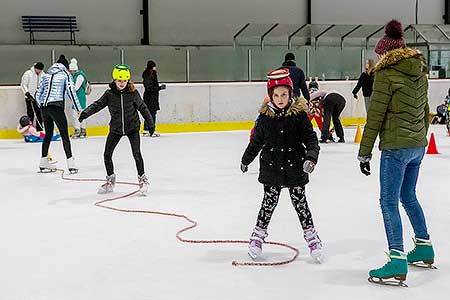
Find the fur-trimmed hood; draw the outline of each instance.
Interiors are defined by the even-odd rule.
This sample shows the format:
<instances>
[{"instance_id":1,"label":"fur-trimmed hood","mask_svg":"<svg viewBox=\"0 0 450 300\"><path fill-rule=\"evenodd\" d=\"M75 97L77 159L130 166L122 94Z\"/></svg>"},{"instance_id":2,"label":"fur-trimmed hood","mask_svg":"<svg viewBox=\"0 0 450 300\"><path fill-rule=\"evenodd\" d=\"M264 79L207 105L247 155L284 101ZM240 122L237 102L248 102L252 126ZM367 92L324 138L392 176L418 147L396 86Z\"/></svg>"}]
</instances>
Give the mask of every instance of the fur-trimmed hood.
<instances>
[{"instance_id":1,"label":"fur-trimmed hood","mask_svg":"<svg viewBox=\"0 0 450 300\"><path fill-rule=\"evenodd\" d=\"M290 100L292 101L288 108L286 110L284 114L284 116L296 115L303 111L307 112L308 111L308 107L306 99L302 98L298 98L295 100ZM270 103L263 103L258 113L268 116L268 117L273 118L277 116L282 111L275 106L272 102L268 102Z\"/></svg>"},{"instance_id":2,"label":"fur-trimmed hood","mask_svg":"<svg viewBox=\"0 0 450 300\"><path fill-rule=\"evenodd\" d=\"M388 68L392 68L402 73L412 76L419 76L426 72L426 65L424 57L421 52L417 49L408 48L408 47L406 48L400 48L389 51L381 57L379 61L376 65L374 71L375 72Z\"/></svg>"}]
</instances>

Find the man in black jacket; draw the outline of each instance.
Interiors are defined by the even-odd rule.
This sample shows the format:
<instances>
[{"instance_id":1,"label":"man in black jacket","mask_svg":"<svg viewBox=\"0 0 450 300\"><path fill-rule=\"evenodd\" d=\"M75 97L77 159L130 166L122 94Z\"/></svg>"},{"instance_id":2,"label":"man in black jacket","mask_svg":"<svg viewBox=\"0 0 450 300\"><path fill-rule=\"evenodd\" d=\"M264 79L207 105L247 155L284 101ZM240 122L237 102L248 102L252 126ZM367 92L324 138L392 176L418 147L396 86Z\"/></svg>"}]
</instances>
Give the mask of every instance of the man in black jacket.
<instances>
[{"instance_id":1,"label":"man in black jacket","mask_svg":"<svg viewBox=\"0 0 450 300\"><path fill-rule=\"evenodd\" d=\"M290 77L293 83L293 96L298 98L301 94L309 103L310 97L306 83L305 75L302 69L296 66L295 58L294 54L289 52L285 56L285 60L282 65L282 68L288 68L289 70Z\"/></svg>"}]
</instances>

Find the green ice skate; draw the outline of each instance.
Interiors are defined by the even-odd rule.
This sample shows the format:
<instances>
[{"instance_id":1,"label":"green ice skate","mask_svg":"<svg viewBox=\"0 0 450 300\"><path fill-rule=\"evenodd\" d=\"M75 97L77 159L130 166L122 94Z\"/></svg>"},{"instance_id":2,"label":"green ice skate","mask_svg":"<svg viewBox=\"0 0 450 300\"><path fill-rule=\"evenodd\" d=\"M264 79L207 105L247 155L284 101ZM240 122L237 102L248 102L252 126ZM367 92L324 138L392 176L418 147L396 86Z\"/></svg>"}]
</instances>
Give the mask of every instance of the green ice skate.
<instances>
[{"instance_id":1,"label":"green ice skate","mask_svg":"<svg viewBox=\"0 0 450 300\"><path fill-rule=\"evenodd\" d=\"M433 268L436 268L433 266L434 260L434 252L432 244L430 240L415 238L413 240L415 245L414 249L407 253L407 263L411 264Z\"/></svg>"},{"instance_id":2,"label":"green ice skate","mask_svg":"<svg viewBox=\"0 0 450 300\"><path fill-rule=\"evenodd\" d=\"M374 269L369 272L369 281L374 283L385 284L394 284L402 286L407 286L403 282L406 278L408 270L406 253L396 250L391 250L387 254L389 261L382 267L378 269ZM383 281L383 279L390 279L392 278L398 281Z\"/></svg>"}]
</instances>

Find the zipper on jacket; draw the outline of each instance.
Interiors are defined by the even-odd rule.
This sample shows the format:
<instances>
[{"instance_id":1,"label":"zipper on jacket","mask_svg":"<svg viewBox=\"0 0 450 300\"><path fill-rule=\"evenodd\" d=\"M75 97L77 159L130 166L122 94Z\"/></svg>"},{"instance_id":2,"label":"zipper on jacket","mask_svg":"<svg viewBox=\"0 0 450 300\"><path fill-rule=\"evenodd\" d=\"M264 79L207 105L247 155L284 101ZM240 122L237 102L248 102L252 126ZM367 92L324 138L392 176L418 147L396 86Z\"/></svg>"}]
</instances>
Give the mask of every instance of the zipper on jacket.
<instances>
[{"instance_id":1,"label":"zipper on jacket","mask_svg":"<svg viewBox=\"0 0 450 300\"><path fill-rule=\"evenodd\" d=\"M50 81L49 86L48 92L45 100L43 104L43 106L47 106L49 96L50 96L51 91L53 82L53 78L55 74L52 74L51 77Z\"/></svg>"},{"instance_id":2,"label":"zipper on jacket","mask_svg":"<svg viewBox=\"0 0 450 300\"><path fill-rule=\"evenodd\" d=\"M122 118L122 127L123 135L125 135L124 122L124 114L123 99L123 95L121 92L121 102Z\"/></svg>"}]
</instances>

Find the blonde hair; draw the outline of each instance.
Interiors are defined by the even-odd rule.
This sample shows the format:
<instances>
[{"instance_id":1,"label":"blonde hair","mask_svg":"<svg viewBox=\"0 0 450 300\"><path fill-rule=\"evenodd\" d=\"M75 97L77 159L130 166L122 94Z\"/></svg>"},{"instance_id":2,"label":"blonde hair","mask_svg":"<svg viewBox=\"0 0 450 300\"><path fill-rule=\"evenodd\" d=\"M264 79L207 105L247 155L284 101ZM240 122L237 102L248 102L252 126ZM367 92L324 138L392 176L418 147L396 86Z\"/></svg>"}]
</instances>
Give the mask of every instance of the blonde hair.
<instances>
[{"instance_id":1,"label":"blonde hair","mask_svg":"<svg viewBox=\"0 0 450 300\"><path fill-rule=\"evenodd\" d=\"M375 66L375 63L373 59L368 59L367 63L368 67L367 68L367 72L368 74L372 74L374 70Z\"/></svg>"}]
</instances>

